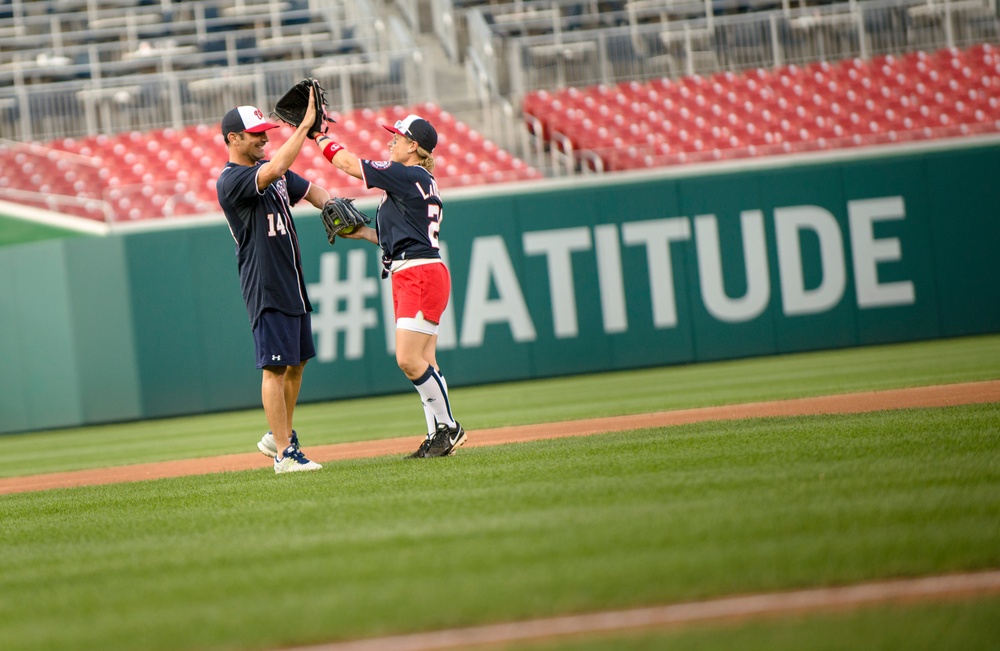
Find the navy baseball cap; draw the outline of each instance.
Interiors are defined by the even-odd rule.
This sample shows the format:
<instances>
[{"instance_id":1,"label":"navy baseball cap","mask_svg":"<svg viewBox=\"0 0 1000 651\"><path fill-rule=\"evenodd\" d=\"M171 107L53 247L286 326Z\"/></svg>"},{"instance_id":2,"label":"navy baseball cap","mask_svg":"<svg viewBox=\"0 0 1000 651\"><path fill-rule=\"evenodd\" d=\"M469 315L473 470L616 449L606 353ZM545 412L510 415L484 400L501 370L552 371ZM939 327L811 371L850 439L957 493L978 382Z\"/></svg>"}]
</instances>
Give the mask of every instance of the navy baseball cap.
<instances>
[{"instance_id":1,"label":"navy baseball cap","mask_svg":"<svg viewBox=\"0 0 1000 651\"><path fill-rule=\"evenodd\" d=\"M415 141L422 148L429 152L432 152L437 143L438 139L437 133L433 126L425 119L417 115L412 114L401 120L396 121L393 126L387 125L381 125L387 130Z\"/></svg>"},{"instance_id":2,"label":"navy baseball cap","mask_svg":"<svg viewBox=\"0 0 1000 651\"><path fill-rule=\"evenodd\" d=\"M280 125L266 121L261 110L253 106L239 106L227 112L221 123L222 135L226 138L229 133L238 132L260 133L270 129L279 127Z\"/></svg>"}]
</instances>

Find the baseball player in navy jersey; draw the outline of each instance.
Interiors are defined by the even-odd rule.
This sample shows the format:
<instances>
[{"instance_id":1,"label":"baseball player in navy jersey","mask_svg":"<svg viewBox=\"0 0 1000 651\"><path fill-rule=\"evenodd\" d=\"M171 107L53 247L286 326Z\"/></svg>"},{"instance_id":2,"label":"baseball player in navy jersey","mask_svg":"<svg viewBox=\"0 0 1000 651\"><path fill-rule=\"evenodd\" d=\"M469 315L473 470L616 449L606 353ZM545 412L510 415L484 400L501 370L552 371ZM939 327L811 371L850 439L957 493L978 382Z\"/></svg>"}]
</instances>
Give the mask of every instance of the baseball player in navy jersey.
<instances>
[{"instance_id":1,"label":"baseball player in navy jersey","mask_svg":"<svg viewBox=\"0 0 1000 651\"><path fill-rule=\"evenodd\" d=\"M267 131L280 125L266 121L261 110L252 106L239 106L227 112L222 121L222 132L228 147L229 161L217 181L217 195L234 239L241 287L253 334L257 368L262 370L262 403L270 430L257 445L261 452L274 458L275 473L315 470L322 467L303 455L292 423L306 362L315 355L310 314L312 310L303 276L298 238L290 207L303 199L320 209L330 197L329 193L289 169L306 139L316 113L310 97L310 108L303 123L269 160L265 159L264 148L268 141Z\"/></svg>"},{"instance_id":2,"label":"baseball player in navy jersey","mask_svg":"<svg viewBox=\"0 0 1000 651\"><path fill-rule=\"evenodd\" d=\"M453 417L446 383L436 360L438 325L450 293L450 274L440 255L438 237L442 216L442 202L433 173L434 163L432 153L438 138L434 127L420 116L410 115L391 126L382 125L394 135L389 143L390 159L386 161L362 160L325 135L311 133L325 158L342 171L365 182L367 187L383 189L384 193L375 218L375 228L361 226L343 238L368 240L382 248L383 278L391 275L396 331L396 357L399 367L414 385L422 400L428 434L411 458L447 457L466 441L465 431Z\"/></svg>"}]
</instances>

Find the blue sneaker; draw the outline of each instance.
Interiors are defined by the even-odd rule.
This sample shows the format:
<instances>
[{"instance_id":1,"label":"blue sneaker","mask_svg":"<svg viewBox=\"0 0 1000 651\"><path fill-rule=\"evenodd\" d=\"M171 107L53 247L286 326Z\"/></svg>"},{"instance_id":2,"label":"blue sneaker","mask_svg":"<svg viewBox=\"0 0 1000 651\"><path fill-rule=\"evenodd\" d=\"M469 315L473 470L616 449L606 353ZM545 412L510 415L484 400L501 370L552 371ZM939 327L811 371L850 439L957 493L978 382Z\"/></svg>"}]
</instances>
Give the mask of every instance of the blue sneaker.
<instances>
[{"instance_id":1,"label":"blue sneaker","mask_svg":"<svg viewBox=\"0 0 1000 651\"><path fill-rule=\"evenodd\" d=\"M277 449L272 432L268 431L257 444L259 451L263 454L272 458L276 458L277 454ZM293 429L291 439L291 446L297 451L301 450L297 436L297 433Z\"/></svg>"},{"instance_id":2,"label":"blue sneaker","mask_svg":"<svg viewBox=\"0 0 1000 651\"><path fill-rule=\"evenodd\" d=\"M283 451L280 461L276 456L274 462L274 470L276 474L291 472L309 471L322 469L322 465L307 459L300 450L296 450L293 446L290 446Z\"/></svg>"}]
</instances>

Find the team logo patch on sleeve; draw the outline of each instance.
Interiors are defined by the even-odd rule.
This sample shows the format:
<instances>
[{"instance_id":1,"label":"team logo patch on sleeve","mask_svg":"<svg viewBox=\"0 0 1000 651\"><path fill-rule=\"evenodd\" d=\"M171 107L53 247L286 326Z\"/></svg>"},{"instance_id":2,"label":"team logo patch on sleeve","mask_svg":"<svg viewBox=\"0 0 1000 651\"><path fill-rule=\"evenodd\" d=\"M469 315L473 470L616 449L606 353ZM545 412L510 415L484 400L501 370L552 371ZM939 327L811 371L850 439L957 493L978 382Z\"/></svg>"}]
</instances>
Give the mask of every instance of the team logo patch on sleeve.
<instances>
[{"instance_id":1,"label":"team logo patch on sleeve","mask_svg":"<svg viewBox=\"0 0 1000 651\"><path fill-rule=\"evenodd\" d=\"M388 169L391 165L391 161L369 161L370 165L375 169L382 170Z\"/></svg>"}]
</instances>

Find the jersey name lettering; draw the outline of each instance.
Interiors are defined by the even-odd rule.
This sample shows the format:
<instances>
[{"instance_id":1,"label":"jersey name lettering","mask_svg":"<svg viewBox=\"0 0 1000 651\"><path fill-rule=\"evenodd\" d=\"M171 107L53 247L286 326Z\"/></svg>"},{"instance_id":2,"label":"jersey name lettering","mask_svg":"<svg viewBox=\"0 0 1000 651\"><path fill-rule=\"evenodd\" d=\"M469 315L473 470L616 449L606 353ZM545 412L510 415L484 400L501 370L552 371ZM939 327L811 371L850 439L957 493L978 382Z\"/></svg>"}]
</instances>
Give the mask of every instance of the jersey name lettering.
<instances>
[{"instance_id":1,"label":"jersey name lettering","mask_svg":"<svg viewBox=\"0 0 1000 651\"><path fill-rule=\"evenodd\" d=\"M431 179L429 189L426 193L419 182L414 183L424 200L434 197L440 200L440 196L436 180Z\"/></svg>"}]
</instances>

